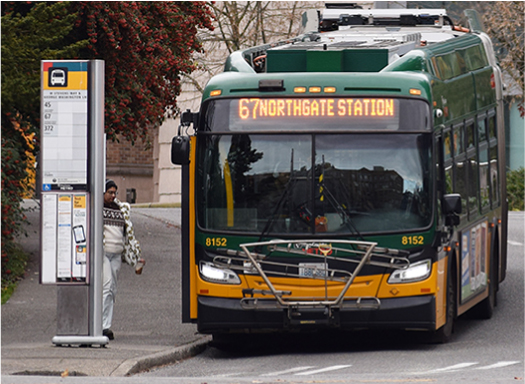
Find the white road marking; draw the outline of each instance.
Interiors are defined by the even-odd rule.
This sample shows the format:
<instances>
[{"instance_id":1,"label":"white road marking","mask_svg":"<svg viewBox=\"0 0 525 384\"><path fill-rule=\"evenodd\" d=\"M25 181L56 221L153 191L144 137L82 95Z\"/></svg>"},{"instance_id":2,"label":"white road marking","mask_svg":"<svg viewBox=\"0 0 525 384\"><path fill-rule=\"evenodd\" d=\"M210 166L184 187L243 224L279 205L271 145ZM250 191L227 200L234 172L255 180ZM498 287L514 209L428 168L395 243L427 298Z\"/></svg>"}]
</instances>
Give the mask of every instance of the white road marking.
<instances>
[{"instance_id":1,"label":"white road marking","mask_svg":"<svg viewBox=\"0 0 525 384\"><path fill-rule=\"evenodd\" d=\"M470 363L462 363L458 364L448 367L436 369L424 372L420 372L417 374L426 374L437 373L448 372L458 370L460 369L469 367L480 363L476 362L472 362Z\"/></svg>"},{"instance_id":2,"label":"white road marking","mask_svg":"<svg viewBox=\"0 0 525 384\"><path fill-rule=\"evenodd\" d=\"M301 371L309 369L315 368L315 366L306 366L304 367L298 367L282 371L264 374L259 376L275 376L287 374Z\"/></svg>"},{"instance_id":3,"label":"white road marking","mask_svg":"<svg viewBox=\"0 0 525 384\"><path fill-rule=\"evenodd\" d=\"M337 366L333 366L321 369L310 371L298 373L294 374L297 375L314 375L314 374L326 372L331 371L338 370L346 368L351 367L351 365L335 365Z\"/></svg>"},{"instance_id":4,"label":"white road marking","mask_svg":"<svg viewBox=\"0 0 525 384\"><path fill-rule=\"evenodd\" d=\"M480 370L485 370L499 368L508 366L518 364L521 362L519 361L502 361L488 366L480 367L475 368L475 369Z\"/></svg>"},{"instance_id":5,"label":"white road marking","mask_svg":"<svg viewBox=\"0 0 525 384\"><path fill-rule=\"evenodd\" d=\"M511 245L519 246L523 246L523 243L517 242L518 241L507 240L507 243Z\"/></svg>"},{"instance_id":6,"label":"white road marking","mask_svg":"<svg viewBox=\"0 0 525 384\"><path fill-rule=\"evenodd\" d=\"M230 377L239 375L243 374L240 372L238 373L232 373L218 374L210 376L211 377L215 378Z\"/></svg>"}]
</instances>

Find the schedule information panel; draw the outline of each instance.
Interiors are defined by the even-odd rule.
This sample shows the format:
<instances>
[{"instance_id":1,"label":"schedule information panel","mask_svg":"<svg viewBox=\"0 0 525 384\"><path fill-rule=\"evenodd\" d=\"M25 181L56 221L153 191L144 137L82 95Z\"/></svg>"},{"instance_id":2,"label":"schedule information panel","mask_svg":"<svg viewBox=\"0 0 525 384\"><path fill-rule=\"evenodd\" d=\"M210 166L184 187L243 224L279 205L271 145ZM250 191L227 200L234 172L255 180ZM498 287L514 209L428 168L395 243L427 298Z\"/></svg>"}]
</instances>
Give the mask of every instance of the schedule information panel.
<instances>
[{"instance_id":1,"label":"schedule information panel","mask_svg":"<svg viewBox=\"0 0 525 384\"><path fill-rule=\"evenodd\" d=\"M89 127L89 61L41 61L41 165L42 182L41 186L42 198L42 251L41 282L49 284L89 284L89 202L90 198L89 185Z\"/></svg>"},{"instance_id":2,"label":"schedule information panel","mask_svg":"<svg viewBox=\"0 0 525 384\"><path fill-rule=\"evenodd\" d=\"M61 190L86 190L88 173L88 61L42 61L42 68L42 159L42 191Z\"/></svg>"}]
</instances>

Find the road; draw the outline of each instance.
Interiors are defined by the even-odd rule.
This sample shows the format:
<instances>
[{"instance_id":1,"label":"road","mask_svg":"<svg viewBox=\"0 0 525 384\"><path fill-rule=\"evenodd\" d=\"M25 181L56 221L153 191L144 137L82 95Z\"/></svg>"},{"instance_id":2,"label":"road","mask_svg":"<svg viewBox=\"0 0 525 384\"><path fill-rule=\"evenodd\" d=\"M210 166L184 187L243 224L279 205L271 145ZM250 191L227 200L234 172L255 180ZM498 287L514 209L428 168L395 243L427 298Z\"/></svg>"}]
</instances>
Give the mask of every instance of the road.
<instances>
[{"instance_id":1,"label":"road","mask_svg":"<svg viewBox=\"0 0 525 384\"><path fill-rule=\"evenodd\" d=\"M382 382L481 382L492 383L516 381L524 375L524 213L510 213L509 222L508 273L498 295L498 305L491 320L474 320L462 317L458 319L453 340L446 345L434 345L426 343L420 334L413 332L396 332L328 334L312 336L265 337L261 340L246 340L248 345L243 351L223 350L212 347L196 358L140 375L150 379L154 377L205 378L207 383L237 382L241 379L250 379L258 383L265 383L277 379L286 382L300 383L321 380L325 383L336 382L361 382L358 380L378 380Z\"/></svg>"}]
</instances>

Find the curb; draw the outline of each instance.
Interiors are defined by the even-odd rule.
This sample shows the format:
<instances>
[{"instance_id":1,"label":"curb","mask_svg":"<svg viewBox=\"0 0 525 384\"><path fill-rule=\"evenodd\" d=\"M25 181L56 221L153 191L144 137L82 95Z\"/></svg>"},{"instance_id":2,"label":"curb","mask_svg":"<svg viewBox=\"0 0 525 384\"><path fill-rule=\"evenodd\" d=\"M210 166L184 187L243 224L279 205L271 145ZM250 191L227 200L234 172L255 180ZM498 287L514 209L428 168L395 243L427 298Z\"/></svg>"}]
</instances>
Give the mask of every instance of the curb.
<instances>
[{"instance_id":1,"label":"curb","mask_svg":"<svg viewBox=\"0 0 525 384\"><path fill-rule=\"evenodd\" d=\"M177 361L186 359L195 356L205 350L208 344L211 340L211 336L206 336L192 343L160 352L147 356L135 359L130 359L125 361L110 374L110 377L120 377L129 376L135 374L165 365L172 364Z\"/></svg>"}]
</instances>

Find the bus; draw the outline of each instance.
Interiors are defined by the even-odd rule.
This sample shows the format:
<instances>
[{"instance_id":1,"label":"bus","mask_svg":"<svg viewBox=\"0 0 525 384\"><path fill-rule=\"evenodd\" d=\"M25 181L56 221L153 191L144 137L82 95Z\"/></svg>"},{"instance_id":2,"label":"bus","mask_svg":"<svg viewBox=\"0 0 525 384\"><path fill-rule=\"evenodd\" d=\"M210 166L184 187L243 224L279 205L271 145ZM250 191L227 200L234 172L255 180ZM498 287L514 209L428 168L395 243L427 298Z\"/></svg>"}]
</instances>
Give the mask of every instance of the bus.
<instances>
[{"instance_id":1,"label":"bus","mask_svg":"<svg viewBox=\"0 0 525 384\"><path fill-rule=\"evenodd\" d=\"M501 73L491 44L475 11L466 11L470 28L455 26L443 9L351 9L337 4L303 15L304 32L296 38L233 52L226 61L224 72L213 77L205 87L199 112L182 112L179 133L173 138L171 158L182 170L182 321L197 324L198 331L218 339L237 334L331 330L383 329L424 331L436 342L450 341L456 318L468 312L478 318L490 318L497 303L496 296L506 271L507 219Z\"/></svg>"}]
</instances>

